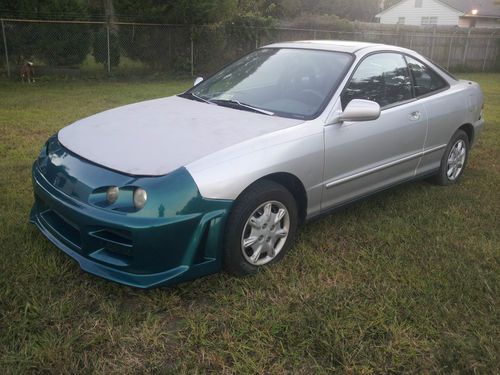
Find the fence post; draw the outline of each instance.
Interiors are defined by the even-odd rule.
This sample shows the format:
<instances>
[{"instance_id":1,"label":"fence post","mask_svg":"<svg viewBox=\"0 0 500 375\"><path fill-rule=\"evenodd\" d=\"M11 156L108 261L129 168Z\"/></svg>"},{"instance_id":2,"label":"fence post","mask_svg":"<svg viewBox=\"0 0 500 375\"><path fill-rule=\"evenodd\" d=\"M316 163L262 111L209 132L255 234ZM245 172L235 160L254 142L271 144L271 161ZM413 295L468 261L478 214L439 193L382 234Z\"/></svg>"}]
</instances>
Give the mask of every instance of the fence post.
<instances>
[{"instance_id":1,"label":"fence post","mask_svg":"<svg viewBox=\"0 0 500 375\"><path fill-rule=\"evenodd\" d=\"M430 59L433 60L433 58L435 46L436 33L437 25L434 25L434 28L432 36L431 51L430 55Z\"/></svg>"},{"instance_id":2,"label":"fence post","mask_svg":"<svg viewBox=\"0 0 500 375\"><path fill-rule=\"evenodd\" d=\"M499 52L499 48L498 46L500 43L498 43L498 39L496 37L495 40L496 41L493 45L493 56L492 58L493 62L493 66L497 66L498 64Z\"/></svg>"},{"instance_id":3,"label":"fence post","mask_svg":"<svg viewBox=\"0 0 500 375\"><path fill-rule=\"evenodd\" d=\"M472 30L470 27L467 36L466 43L465 45L463 58L462 62L462 66L465 67L465 65L467 57L468 50L469 44L470 35Z\"/></svg>"},{"instance_id":4,"label":"fence post","mask_svg":"<svg viewBox=\"0 0 500 375\"><path fill-rule=\"evenodd\" d=\"M169 68L171 68L172 64L172 31L169 25L168 30L168 54L169 64Z\"/></svg>"},{"instance_id":5,"label":"fence post","mask_svg":"<svg viewBox=\"0 0 500 375\"><path fill-rule=\"evenodd\" d=\"M7 72L7 76L10 77L10 66L9 61L7 44L6 37L4 22L3 18L2 20L1 18L1 23L3 39L4 47L5 57Z\"/></svg>"},{"instance_id":6,"label":"fence post","mask_svg":"<svg viewBox=\"0 0 500 375\"><path fill-rule=\"evenodd\" d=\"M457 30L455 30L450 39L449 51L448 52L447 69L448 71L450 68L451 58L453 42L454 41L454 37L457 32Z\"/></svg>"},{"instance_id":7,"label":"fence post","mask_svg":"<svg viewBox=\"0 0 500 375\"><path fill-rule=\"evenodd\" d=\"M194 48L193 35L193 31L191 28L190 46L190 57L191 73L192 78L194 75Z\"/></svg>"},{"instance_id":8,"label":"fence post","mask_svg":"<svg viewBox=\"0 0 500 375\"><path fill-rule=\"evenodd\" d=\"M110 59L111 61L110 54L110 34L109 19L108 22L106 26L107 36L107 69L109 75L110 73Z\"/></svg>"},{"instance_id":9,"label":"fence post","mask_svg":"<svg viewBox=\"0 0 500 375\"><path fill-rule=\"evenodd\" d=\"M486 47L484 59L482 69L483 73L484 72L486 68L486 66L488 55L490 44L490 43L492 39L496 33L496 31L494 31L491 35L487 42L487 46Z\"/></svg>"}]
</instances>

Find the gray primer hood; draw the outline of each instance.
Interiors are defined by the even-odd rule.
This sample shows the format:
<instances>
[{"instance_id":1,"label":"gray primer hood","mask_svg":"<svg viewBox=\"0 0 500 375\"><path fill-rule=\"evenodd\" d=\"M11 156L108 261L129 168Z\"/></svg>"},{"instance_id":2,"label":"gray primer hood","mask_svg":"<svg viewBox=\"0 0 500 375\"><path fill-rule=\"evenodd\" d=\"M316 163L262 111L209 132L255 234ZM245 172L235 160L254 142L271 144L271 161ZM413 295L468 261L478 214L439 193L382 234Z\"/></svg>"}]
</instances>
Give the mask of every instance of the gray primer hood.
<instances>
[{"instance_id":1,"label":"gray primer hood","mask_svg":"<svg viewBox=\"0 0 500 375\"><path fill-rule=\"evenodd\" d=\"M303 120L298 120L276 117L213 105L178 97L167 97L128 105L103 112L78 121L62 129L58 134L58 139L67 149L88 160L111 169L133 175L163 175L198 159L235 144L272 132L300 124Z\"/></svg>"}]
</instances>

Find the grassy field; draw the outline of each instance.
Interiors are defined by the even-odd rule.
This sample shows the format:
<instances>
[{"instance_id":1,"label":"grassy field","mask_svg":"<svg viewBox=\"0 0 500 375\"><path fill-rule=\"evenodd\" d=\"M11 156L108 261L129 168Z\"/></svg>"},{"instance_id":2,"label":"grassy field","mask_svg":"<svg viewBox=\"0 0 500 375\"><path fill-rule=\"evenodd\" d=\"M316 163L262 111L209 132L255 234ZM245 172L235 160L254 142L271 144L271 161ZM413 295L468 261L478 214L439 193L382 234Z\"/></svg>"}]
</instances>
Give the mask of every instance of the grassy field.
<instances>
[{"instance_id":1,"label":"grassy field","mask_svg":"<svg viewBox=\"0 0 500 375\"><path fill-rule=\"evenodd\" d=\"M170 288L141 291L113 284L82 272L75 263L41 236L27 221L32 199L30 168L45 140L60 128L77 119L105 109L140 100L174 94L189 86L190 82L146 83L91 82L44 82L30 86L0 80L0 188L0 373L171 373L328 373L334 371L352 373L500 373L500 192L500 75L479 74L466 76L480 82L486 94L486 130L470 157L468 168L460 185L444 188L423 181L398 187L302 228L296 245L283 262L257 276L238 279L222 273Z\"/></svg>"}]
</instances>

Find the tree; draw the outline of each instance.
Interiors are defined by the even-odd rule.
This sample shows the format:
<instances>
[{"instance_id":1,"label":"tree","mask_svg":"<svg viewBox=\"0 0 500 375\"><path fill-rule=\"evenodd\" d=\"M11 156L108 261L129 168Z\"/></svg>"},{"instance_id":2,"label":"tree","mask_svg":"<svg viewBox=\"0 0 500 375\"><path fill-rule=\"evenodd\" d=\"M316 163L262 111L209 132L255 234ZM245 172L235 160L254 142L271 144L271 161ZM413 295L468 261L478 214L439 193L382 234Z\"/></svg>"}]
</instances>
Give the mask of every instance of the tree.
<instances>
[{"instance_id":1,"label":"tree","mask_svg":"<svg viewBox=\"0 0 500 375\"><path fill-rule=\"evenodd\" d=\"M85 58L89 51L91 38L87 25L77 24L22 24L14 23L9 25L8 32L8 46L12 56L19 62L23 58L38 59L55 66L67 66L80 64ZM59 0L2 0L0 6L8 16L18 18L53 19L78 20L85 19L88 15L87 9L83 0L75 0L71 1Z\"/></svg>"},{"instance_id":2,"label":"tree","mask_svg":"<svg viewBox=\"0 0 500 375\"><path fill-rule=\"evenodd\" d=\"M71 66L80 64L84 60L90 49L91 38L88 25L82 24L44 24L41 28L38 39L37 54L41 59L52 65L59 66ZM40 14L46 14L48 19L59 19L63 13L66 20L80 20L88 16L87 9L83 1L79 0L70 1L60 0L47 0L45 1L40 1Z\"/></svg>"},{"instance_id":3,"label":"tree","mask_svg":"<svg viewBox=\"0 0 500 375\"><path fill-rule=\"evenodd\" d=\"M240 9L278 18L295 18L304 14L327 15L334 15L351 20L370 21L379 10L379 0L254 0L240 0ZM386 0L390 2L396 0Z\"/></svg>"}]
</instances>

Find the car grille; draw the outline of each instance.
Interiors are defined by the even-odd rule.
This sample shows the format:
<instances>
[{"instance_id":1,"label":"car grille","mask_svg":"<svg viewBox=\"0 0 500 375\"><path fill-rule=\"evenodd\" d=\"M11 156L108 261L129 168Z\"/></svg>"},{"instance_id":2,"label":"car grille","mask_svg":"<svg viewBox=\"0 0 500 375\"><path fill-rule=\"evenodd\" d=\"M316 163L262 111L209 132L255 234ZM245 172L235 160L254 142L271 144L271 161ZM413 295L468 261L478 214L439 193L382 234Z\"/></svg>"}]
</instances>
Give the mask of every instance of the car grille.
<instances>
[{"instance_id":1,"label":"car grille","mask_svg":"<svg viewBox=\"0 0 500 375\"><path fill-rule=\"evenodd\" d=\"M121 266L127 266L132 259L133 253L132 233L126 230L122 230L100 226L92 226L78 225L46 205L40 197L35 197L40 225L57 238L69 247L79 253L101 261L105 263Z\"/></svg>"},{"instance_id":2,"label":"car grille","mask_svg":"<svg viewBox=\"0 0 500 375\"><path fill-rule=\"evenodd\" d=\"M40 217L42 220L45 228L51 232L64 240L69 243L70 246L76 249L81 249L82 244L80 231L77 226L71 223L53 210L48 209L40 212Z\"/></svg>"}]
</instances>

